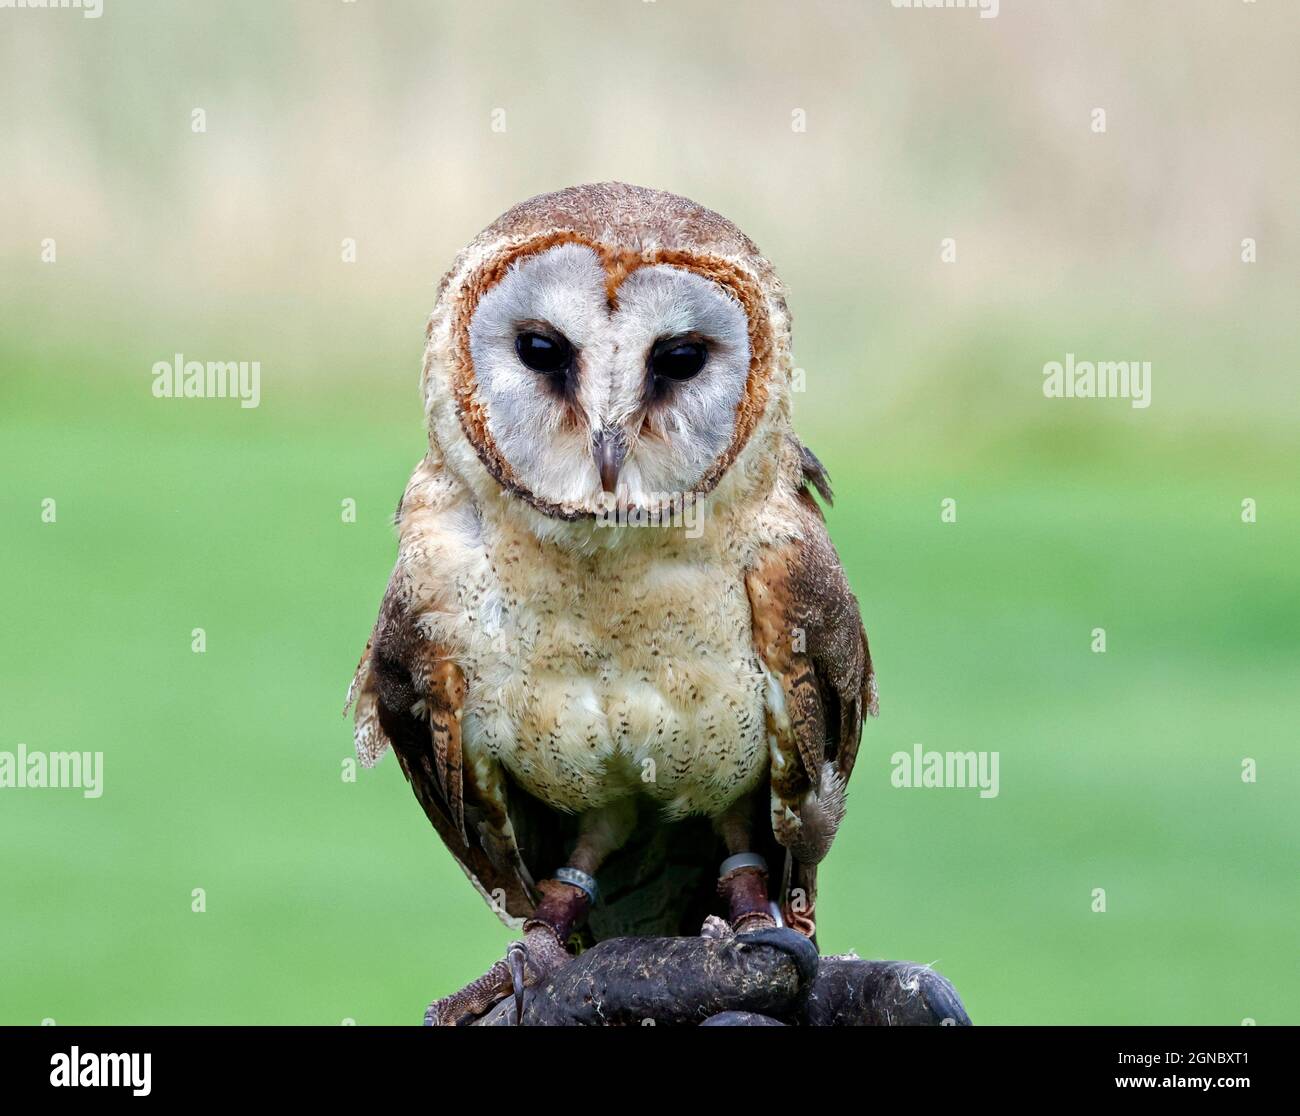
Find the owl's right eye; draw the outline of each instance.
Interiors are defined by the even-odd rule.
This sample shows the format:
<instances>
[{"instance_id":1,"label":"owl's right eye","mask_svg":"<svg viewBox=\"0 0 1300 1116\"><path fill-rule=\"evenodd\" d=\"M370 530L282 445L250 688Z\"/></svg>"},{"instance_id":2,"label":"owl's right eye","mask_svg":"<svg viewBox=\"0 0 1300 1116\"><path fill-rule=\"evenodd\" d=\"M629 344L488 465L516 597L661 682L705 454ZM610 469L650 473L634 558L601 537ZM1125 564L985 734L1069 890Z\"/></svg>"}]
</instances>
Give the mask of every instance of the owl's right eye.
<instances>
[{"instance_id":1,"label":"owl's right eye","mask_svg":"<svg viewBox=\"0 0 1300 1116\"><path fill-rule=\"evenodd\" d=\"M515 342L516 352L521 362L531 370L547 375L558 376L566 373L571 363L573 354L572 347L566 339L558 335L552 336L532 331L518 333Z\"/></svg>"}]
</instances>

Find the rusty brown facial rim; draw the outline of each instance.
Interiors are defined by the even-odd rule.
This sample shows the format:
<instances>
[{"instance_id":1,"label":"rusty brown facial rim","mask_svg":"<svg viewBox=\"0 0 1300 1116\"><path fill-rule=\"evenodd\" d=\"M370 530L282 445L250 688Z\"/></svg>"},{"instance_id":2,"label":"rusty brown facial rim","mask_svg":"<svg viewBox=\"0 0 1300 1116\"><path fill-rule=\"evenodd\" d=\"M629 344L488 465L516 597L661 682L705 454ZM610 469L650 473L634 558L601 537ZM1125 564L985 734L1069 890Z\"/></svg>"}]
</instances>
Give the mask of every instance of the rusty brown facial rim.
<instances>
[{"instance_id":1,"label":"rusty brown facial rim","mask_svg":"<svg viewBox=\"0 0 1300 1116\"><path fill-rule=\"evenodd\" d=\"M607 298L611 307L617 305L617 290L625 278L638 268L660 264L684 268L719 283L739 301L747 316L751 357L744 394L737 409L737 419L731 443L692 490L695 497L710 493L743 449L765 410L774 341L764 293L755 277L739 265L720 257L676 249L649 249L642 251L608 246L572 230L560 230L534 236L512 246L471 273L461 285L452 324L455 355L451 378L461 426L483 465L500 485L549 517L570 521L596 517L597 511L549 502L525 488L502 456L488 428L485 410L477 396L475 376L470 353L469 325L481 298L505 276L511 264L566 243L577 243L594 250L607 272Z\"/></svg>"}]
</instances>

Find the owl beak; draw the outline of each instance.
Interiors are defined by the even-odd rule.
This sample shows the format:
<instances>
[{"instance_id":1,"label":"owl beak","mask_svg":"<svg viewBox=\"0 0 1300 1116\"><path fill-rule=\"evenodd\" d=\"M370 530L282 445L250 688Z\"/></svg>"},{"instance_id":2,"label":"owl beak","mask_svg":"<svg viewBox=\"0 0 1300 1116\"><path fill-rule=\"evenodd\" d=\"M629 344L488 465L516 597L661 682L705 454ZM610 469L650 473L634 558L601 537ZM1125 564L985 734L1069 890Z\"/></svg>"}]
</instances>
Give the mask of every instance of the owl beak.
<instances>
[{"instance_id":1,"label":"owl beak","mask_svg":"<svg viewBox=\"0 0 1300 1116\"><path fill-rule=\"evenodd\" d=\"M615 493L620 472L626 457L626 443L623 433L617 429L602 428L593 435L592 447L594 460L603 491L607 493Z\"/></svg>"}]
</instances>

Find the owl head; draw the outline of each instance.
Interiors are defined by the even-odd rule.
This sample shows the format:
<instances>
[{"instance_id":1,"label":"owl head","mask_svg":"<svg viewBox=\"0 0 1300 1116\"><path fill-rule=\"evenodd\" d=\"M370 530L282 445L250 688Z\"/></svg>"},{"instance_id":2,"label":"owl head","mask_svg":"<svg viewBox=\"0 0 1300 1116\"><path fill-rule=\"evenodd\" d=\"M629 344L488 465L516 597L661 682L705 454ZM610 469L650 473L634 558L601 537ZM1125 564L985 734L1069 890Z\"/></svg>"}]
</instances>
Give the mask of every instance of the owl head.
<instances>
[{"instance_id":1,"label":"owl head","mask_svg":"<svg viewBox=\"0 0 1300 1116\"><path fill-rule=\"evenodd\" d=\"M480 499L533 517L539 529L600 518L614 506L653 514L686 501L735 501L771 482L775 457L787 429L790 367L789 316L778 279L752 242L728 220L678 195L619 183L578 186L534 198L509 210L468 245L442 283L429 325L423 379L431 447Z\"/></svg>"}]
</instances>

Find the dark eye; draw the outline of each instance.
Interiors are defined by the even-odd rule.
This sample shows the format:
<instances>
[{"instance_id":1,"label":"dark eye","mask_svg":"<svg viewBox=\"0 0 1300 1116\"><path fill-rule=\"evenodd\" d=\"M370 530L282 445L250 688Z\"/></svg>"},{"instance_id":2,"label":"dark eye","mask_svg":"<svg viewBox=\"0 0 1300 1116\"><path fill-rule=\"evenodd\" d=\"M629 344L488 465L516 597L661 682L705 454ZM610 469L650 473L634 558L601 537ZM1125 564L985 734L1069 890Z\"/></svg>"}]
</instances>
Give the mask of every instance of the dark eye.
<instances>
[{"instance_id":1,"label":"dark eye","mask_svg":"<svg viewBox=\"0 0 1300 1116\"><path fill-rule=\"evenodd\" d=\"M534 371L549 375L557 375L566 372L572 358L572 347L563 337L549 336L536 332L526 331L519 334L516 338L515 346L518 357L525 366Z\"/></svg>"},{"instance_id":2,"label":"dark eye","mask_svg":"<svg viewBox=\"0 0 1300 1116\"><path fill-rule=\"evenodd\" d=\"M650 360L650 369L655 376L674 381L686 381L696 376L704 366L707 356L707 349L703 342L678 338L661 341L653 349Z\"/></svg>"}]
</instances>

